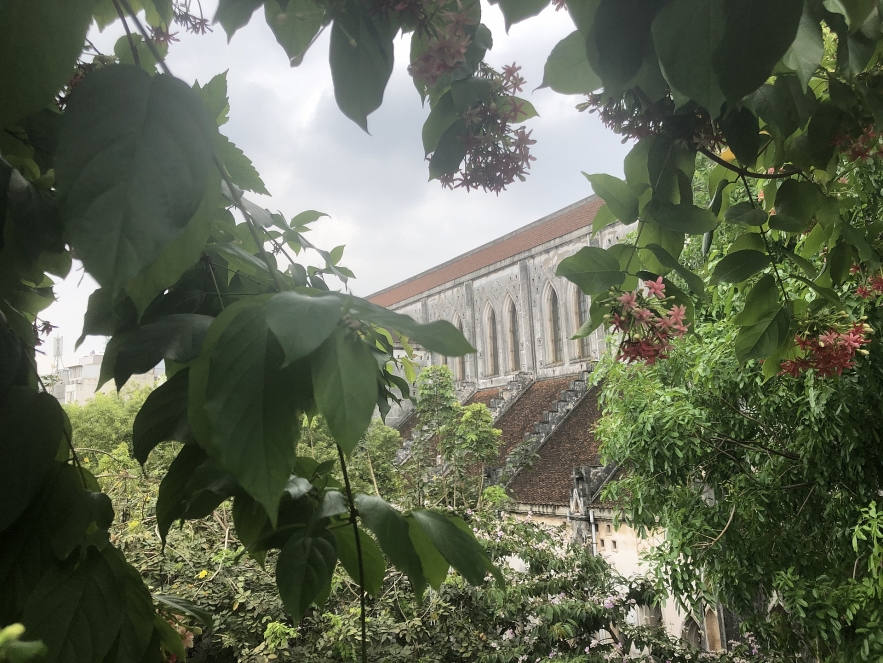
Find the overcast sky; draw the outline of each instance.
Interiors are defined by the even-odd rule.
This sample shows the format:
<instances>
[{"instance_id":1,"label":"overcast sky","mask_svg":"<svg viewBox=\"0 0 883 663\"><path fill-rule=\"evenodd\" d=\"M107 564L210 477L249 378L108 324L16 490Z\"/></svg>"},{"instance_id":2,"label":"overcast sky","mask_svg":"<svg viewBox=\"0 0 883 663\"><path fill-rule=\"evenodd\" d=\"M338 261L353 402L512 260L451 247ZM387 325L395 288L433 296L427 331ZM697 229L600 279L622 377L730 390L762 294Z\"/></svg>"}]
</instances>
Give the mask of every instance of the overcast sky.
<instances>
[{"instance_id":1,"label":"overcast sky","mask_svg":"<svg viewBox=\"0 0 883 663\"><path fill-rule=\"evenodd\" d=\"M290 68L285 54L266 25L260 10L229 44L219 24L210 35L196 36L179 32L180 43L173 44L167 61L173 73L188 82L204 82L227 69L231 119L221 130L252 159L273 198L250 197L289 218L303 210L314 209L331 215L315 224L309 238L323 249L346 244L343 263L357 274L351 290L360 295L371 294L553 212L593 193L580 171L620 174L627 148L592 115L574 110L581 97L565 97L546 90L534 90L541 82L545 58L557 42L575 29L567 13L549 8L536 18L514 26L507 36L499 9L485 4L482 21L492 29L495 45L486 58L497 67L517 61L527 82L524 94L541 115L525 123L533 131L535 160L527 180L500 194L443 190L437 182L429 182L421 141L421 128L427 114L406 70L409 48L409 37L396 41L396 64L381 108L368 118L370 136L344 116L335 104L328 62L328 30L321 36L298 68ZM76 353L73 346L80 334L87 297L96 285L76 269L57 289L58 301L44 313L64 339L64 363L72 365L78 356L103 349L104 339L88 339ZM121 30L114 26L90 36L101 51L110 53ZM41 373L49 370L51 359L40 358ZM212 15L216 2L202 0L207 13Z\"/></svg>"}]
</instances>

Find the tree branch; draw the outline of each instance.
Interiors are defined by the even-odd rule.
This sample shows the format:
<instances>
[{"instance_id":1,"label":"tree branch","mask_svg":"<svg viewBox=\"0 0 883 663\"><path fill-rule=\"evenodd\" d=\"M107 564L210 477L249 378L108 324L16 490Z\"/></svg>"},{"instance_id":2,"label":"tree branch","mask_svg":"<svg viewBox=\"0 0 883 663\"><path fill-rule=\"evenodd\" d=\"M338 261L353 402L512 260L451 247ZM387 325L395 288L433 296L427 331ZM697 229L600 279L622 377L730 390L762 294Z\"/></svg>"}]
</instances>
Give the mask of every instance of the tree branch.
<instances>
[{"instance_id":1,"label":"tree branch","mask_svg":"<svg viewBox=\"0 0 883 663\"><path fill-rule=\"evenodd\" d=\"M338 453L343 475L345 487L350 507L350 522L352 526L354 534L358 564L359 582L360 590L359 594L360 602L361 648L361 655L362 663L367 663L366 638L366 609L364 579L363 557L357 520L358 514L356 509L353 495L348 475L346 463L342 449L338 446Z\"/></svg>"},{"instance_id":2,"label":"tree branch","mask_svg":"<svg viewBox=\"0 0 883 663\"><path fill-rule=\"evenodd\" d=\"M737 174L755 179L765 179L769 180L784 179L800 173L803 171L795 169L778 173L758 173L733 165L706 148L699 147L698 151L714 162Z\"/></svg>"},{"instance_id":3,"label":"tree branch","mask_svg":"<svg viewBox=\"0 0 883 663\"><path fill-rule=\"evenodd\" d=\"M117 0L112 0L115 9L122 22L129 44L131 52L133 56L134 62L137 67L141 68L140 58L131 33L124 13ZM132 14L131 9L126 2L126 0L120 0L126 5L126 9ZM146 34L143 38L147 39Z\"/></svg>"}]
</instances>

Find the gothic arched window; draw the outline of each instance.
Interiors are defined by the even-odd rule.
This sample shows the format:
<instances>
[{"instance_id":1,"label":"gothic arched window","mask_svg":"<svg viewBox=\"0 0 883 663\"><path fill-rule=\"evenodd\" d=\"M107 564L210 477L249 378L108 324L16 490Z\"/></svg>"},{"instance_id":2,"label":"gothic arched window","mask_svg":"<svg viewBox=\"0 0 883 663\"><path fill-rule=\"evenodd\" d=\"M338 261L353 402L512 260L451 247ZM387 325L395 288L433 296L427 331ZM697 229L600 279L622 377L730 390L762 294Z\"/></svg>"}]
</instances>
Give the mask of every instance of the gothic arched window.
<instances>
[{"instance_id":1,"label":"gothic arched window","mask_svg":"<svg viewBox=\"0 0 883 663\"><path fill-rule=\"evenodd\" d=\"M517 311L514 301L509 298L508 307L508 323L509 357L509 367L511 372L516 372L521 370L520 338Z\"/></svg>"},{"instance_id":2,"label":"gothic arched window","mask_svg":"<svg viewBox=\"0 0 883 663\"><path fill-rule=\"evenodd\" d=\"M575 322L577 331L588 321L589 317L590 303L587 295L577 288L576 291L576 306L574 307L577 313ZM591 339L591 335L578 339L578 353L580 358L588 358L592 356Z\"/></svg>"},{"instance_id":3,"label":"gothic arched window","mask_svg":"<svg viewBox=\"0 0 883 663\"><path fill-rule=\"evenodd\" d=\"M548 304L548 327L550 335L549 347L551 363L561 363L563 360L563 344L560 319L559 300L556 292L554 288L550 288Z\"/></svg>"},{"instance_id":4,"label":"gothic arched window","mask_svg":"<svg viewBox=\"0 0 883 663\"><path fill-rule=\"evenodd\" d=\"M462 381L466 379L466 361L465 356L462 355L456 358L456 374L455 376L458 381ZM456 323L457 328L463 335L463 329L462 322L458 319Z\"/></svg>"},{"instance_id":5,"label":"gothic arched window","mask_svg":"<svg viewBox=\"0 0 883 663\"><path fill-rule=\"evenodd\" d=\"M486 360L485 367L487 376L494 376L499 373L498 360L498 340L494 308L489 305L486 317Z\"/></svg>"}]
</instances>

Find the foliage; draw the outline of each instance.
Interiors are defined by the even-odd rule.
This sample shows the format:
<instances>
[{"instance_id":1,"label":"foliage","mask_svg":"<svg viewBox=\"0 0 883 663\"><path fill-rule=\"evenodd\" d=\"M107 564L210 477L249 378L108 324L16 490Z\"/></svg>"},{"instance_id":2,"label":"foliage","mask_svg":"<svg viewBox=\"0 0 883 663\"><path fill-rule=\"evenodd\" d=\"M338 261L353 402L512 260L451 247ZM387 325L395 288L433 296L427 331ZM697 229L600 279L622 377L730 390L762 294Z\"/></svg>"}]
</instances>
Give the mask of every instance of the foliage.
<instances>
[{"instance_id":1,"label":"foliage","mask_svg":"<svg viewBox=\"0 0 883 663\"><path fill-rule=\"evenodd\" d=\"M743 625L774 651L814 660L847 661L879 657L881 649L879 569L871 568L880 555L879 522L876 510L883 468L879 419L883 350L876 336L850 371L828 378L815 369L795 375L768 376L766 365L739 362L738 325L719 319L699 324L695 334L674 342L669 359L652 366L625 366L609 360L604 368L603 415L596 432L607 460L623 467L624 475L605 489L604 498L620 505L625 519L641 533L658 532L664 540L648 554L656 588L692 609L720 601L744 619ZM853 296L845 299L849 316L879 328L883 318L877 305ZM724 297L705 311L709 317L726 317Z\"/></svg>"}]
</instances>

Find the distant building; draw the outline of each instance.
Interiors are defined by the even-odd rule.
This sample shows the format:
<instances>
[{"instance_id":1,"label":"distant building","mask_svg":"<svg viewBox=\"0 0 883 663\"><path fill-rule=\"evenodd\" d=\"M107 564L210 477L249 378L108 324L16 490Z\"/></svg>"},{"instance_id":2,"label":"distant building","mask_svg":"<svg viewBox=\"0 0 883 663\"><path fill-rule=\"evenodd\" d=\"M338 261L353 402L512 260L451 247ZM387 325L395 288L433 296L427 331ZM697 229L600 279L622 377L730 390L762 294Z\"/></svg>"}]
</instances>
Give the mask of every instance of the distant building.
<instances>
[{"instance_id":1,"label":"distant building","mask_svg":"<svg viewBox=\"0 0 883 663\"><path fill-rule=\"evenodd\" d=\"M81 357L80 363L64 368L57 369L59 380L51 388L54 397L62 404L85 404L95 395L100 375L103 354L95 353ZM160 364L151 372L131 376L126 385L153 386L164 376L164 365ZM103 385L100 391L104 393L112 393L116 388L112 379Z\"/></svg>"},{"instance_id":2,"label":"distant building","mask_svg":"<svg viewBox=\"0 0 883 663\"><path fill-rule=\"evenodd\" d=\"M502 450L495 466L484 468L486 483L502 485L512 500L508 510L553 524L568 524L575 540L590 546L625 576L641 573L640 553L652 544L625 525L615 525L613 509L599 500L603 486L617 474L618 468L602 465L593 427L598 418L597 388L589 388L589 376L605 346L606 332L603 328L580 340L570 340L587 318L591 301L574 284L554 274L561 261L588 245L606 248L622 240L634 227L616 223L592 235L592 223L603 201L593 195L460 256L368 297L372 301L425 323L445 319L461 330L478 352L463 358L448 358L418 350L418 359L424 365L447 364L456 378L461 403L485 402L502 434ZM705 649L720 650L738 633L721 607L711 605L701 623L669 606L634 617L642 623L663 624L667 631ZM404 440L403 458L418 424L407 401L404 408L391 410L386 422L399 428ZM534 460L526 466L522 459L532 456Z\"/></svg>"}]
</instances>

